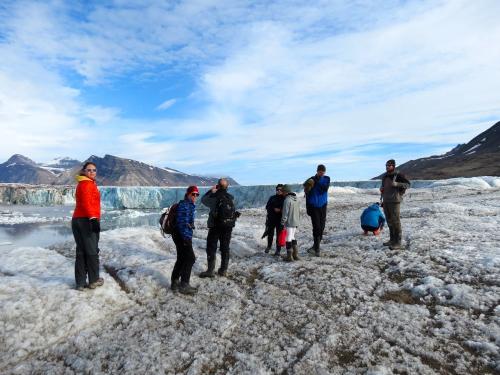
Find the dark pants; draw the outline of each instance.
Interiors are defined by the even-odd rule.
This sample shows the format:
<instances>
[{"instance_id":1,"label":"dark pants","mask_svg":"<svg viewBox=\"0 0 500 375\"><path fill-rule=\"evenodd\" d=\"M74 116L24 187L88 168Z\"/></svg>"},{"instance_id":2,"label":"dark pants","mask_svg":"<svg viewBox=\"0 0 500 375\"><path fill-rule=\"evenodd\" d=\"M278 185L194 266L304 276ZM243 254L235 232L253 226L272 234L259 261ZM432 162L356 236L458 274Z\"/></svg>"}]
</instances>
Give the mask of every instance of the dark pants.
<instances>
[{"instance_id":1,"label":"dark pants","mask_svg":"<svg viewBox=\"0 0 500 375\"><path fill-rule=\"evenodd\" d=\"M373 232L381 229L382 226L376 227L374 227L366 225L361 225L362 229L365 231L369 232Z\"/></svg>"},{"instance_id":2,"label":"dark pants","mask_svg":"<svg viewBox=\"0 0 500 375\"><path fill-rule=\"evenodd\" d=\"M191 273L192 267L196 260L192 245L192 240L183 239L179 233L174 233L172 237L176 247L177 259L172 272L171 279L173 281L178 281L180 277L182 283L189 284Z\"/></svg>"},{"instance_id":3,"label":"dark pants","mask_svg":"<svg viewBox=\"0 0 500 375\"><path fill-rule=\"evenodd\" d=\"M209 229L207 237L207 246L206 250L207 254L208 270L213 272L215 265L216 259L217 245L220 241L221 262L220 271L226 271L228 267L229 260L230 254L230 246L229 248L232 232L232 228L221 228L215 227Z\"/></svg>"},{"instance_id":4,"label":"dark pants","mask_svg":"<svg viewBox=\"0 0 500 375\"><path fill-rule=\"evenodd\" d=\"M383 206L385 215L390 232L390 240L392 243L399 244L401 243L402 233L400 218L400 203L392 202L384 202Z\"/></svg>"},{"instance_id":5,"label":"dark pants","mask_svg":"<svg viewBox=\"0 0 500 375\"><path fill-rule=\"evenodd\" d=\"M311 217L313 230L314 246L315 250L319 250L319 244L322 239L325 227L326 222L327 204L321 207L308 207L308 211Z\"/></svg>"},{"instance_id":6,"label":"dark pants","mask_svg":"<svg viewBox=\"0 0 500 375\"><path fill-rule=\"evenodd\" d=\"M98 250L99 233L92 232L90 226L90 222L88 218L72 218L72 230L76 244L75 277L76 287L85 286L87 277L88 274L88 283L90 284L94 282L99 278L99 248Z\"/></svg>"},{"instance_id":7,"label":"dark pants","mask_svg":"<svg viewBox=\"0 0 500 375\"><path fill-rule=\"evenodd\" d=\"M268 223L268 238L267 236L268 246L266 247L270 248L272 247L274 236L274 232L276 232L276 248L278 249L282 247L278 245L279 229L280 223L278 222L272 222Z\"/></svg>"}]
</instances>

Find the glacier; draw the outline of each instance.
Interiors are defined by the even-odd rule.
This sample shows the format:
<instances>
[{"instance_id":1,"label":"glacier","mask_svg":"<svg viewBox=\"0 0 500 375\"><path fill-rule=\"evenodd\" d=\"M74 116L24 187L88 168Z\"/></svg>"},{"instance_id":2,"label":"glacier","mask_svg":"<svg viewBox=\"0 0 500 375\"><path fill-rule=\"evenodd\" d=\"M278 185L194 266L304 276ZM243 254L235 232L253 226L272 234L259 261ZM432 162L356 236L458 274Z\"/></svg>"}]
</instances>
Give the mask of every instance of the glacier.
<instances>
[{"instance_id":1,"label":"glacier","mask_svg":"<svg viewBox=\"0 0 500 375\"><path fill-rule=\"evenodd\" d=\"M185 187L120 187L107 186L100 187L102 206L106 209L155 209L167 207L183 198ZM0 204L17 204L41 206L54 205L68 205L76 203L74 196L75 186L57 186L14 184L5 184L0 184ZM412 181L412 189L409 190L409 194L416 189L446 189L452 187L459 189L469 189L473 188L490 189L500 186L500 177L493 177L486 176L471 178L457 178L445 180L420 180ZM236 206L240 208L258 207L264 205L269 197L274 193L275 185L257 185L253 186L238 186L230 187L229 192L234 195ZM368 190L375 191L380 185L380 181L370 180L368 181L333 181L331 188L333 192L341 188ZM302 184L289 184L294 192L302 192ZM202 187L199 191L203 194L210 188Z\"/></svg>"}]
</instances>

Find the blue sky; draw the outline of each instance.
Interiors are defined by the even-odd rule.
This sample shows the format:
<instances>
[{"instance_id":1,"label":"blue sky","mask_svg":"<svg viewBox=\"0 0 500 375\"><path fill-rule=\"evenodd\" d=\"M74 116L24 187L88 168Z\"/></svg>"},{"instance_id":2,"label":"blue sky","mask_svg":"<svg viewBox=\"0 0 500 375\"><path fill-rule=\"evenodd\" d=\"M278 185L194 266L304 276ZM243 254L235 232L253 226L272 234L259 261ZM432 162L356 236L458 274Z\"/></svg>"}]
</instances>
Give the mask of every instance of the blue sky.
<instances>
[{"instance_id":1,"label":"blue sky","mask_svg":"<svg viewBox=\"0 0 500 375\"><path fill-rule=\"evenodd\" d=\"M197 174L230 175L243 184L299 182L314 174L317 163L326 163L329 175L339 180L368 179L380 173L389 157L401 162L442 152L467 141L500 119L500 26L497 21L500 5L496 0L476 2L458 0L448 1L226 1L17 1L4 1L0 5L0 158L4 160L18 152L40 162L64 155L82 160L91 155L111 154Z\"/></svg>"}]
</instances>

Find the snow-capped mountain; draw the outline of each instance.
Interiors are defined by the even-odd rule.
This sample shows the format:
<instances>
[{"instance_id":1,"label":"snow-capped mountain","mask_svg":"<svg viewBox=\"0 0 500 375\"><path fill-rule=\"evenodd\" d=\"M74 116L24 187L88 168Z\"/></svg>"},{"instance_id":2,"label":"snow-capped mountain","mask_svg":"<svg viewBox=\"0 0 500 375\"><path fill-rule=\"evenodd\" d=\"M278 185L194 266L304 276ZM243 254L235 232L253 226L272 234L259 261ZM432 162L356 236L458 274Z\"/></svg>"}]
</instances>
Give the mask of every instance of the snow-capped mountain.
<instances>
[{"instance_id":1,"label":"snow-capped mountain","mask_svg":"<svg viewBox=\"0 0 500 375\"><path fill-rule=\"evenodd\" d=\"M427 179L431 180L457 177L500 176L500 122L498 122L487 130L477 136L467 143L458 145L450 151L442 155L433 156L409 161L398 166L398 170L402 172L411 179Z\"/></svg>"},{"instance_id":2,"label":"snow-capped mountain","mask_svg":"<svg viewBox=\"0 0 500 375\"><path fill-rule=\"evenodd\" d=\"M103 158L93 155L88 160L96 164L98 171L97 181L100 186L184 186L194 184L202 186L210 186L217 183L217 177L211 177L191 175L174 169L157 167L130 159L121 158L107 154ZM16 154L6 162L0 165L0 182L36 184L71 185L75 183L75 177L78 173L82 165L80 161L66 157L58 158L46 163L38 163L22 155ZM234 179L228 178L231 185L239 185Z\"/></svg>"}]
</instances>

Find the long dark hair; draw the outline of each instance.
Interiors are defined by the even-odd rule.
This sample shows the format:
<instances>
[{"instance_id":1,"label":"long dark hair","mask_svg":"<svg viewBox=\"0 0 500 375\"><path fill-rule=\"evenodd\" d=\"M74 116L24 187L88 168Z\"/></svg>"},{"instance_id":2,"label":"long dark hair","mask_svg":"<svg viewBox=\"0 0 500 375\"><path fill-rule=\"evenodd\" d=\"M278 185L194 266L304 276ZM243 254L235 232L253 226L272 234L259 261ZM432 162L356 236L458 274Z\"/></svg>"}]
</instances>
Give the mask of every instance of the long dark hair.
<instances>
[{"instance_id":1,"label":"long dark hair","mask_svg":"<svg viewBox=\"0 0 500 375\"><path fill-rule=\"evenodd\" d=\"M89 162L85 162L82 167L80 171L80 176L84 176L85 174L85 169L86 169L88 165L94 165L95 168L96 166L96 164L92 162L88 161Z\"/></svg>"}]
</instances>

